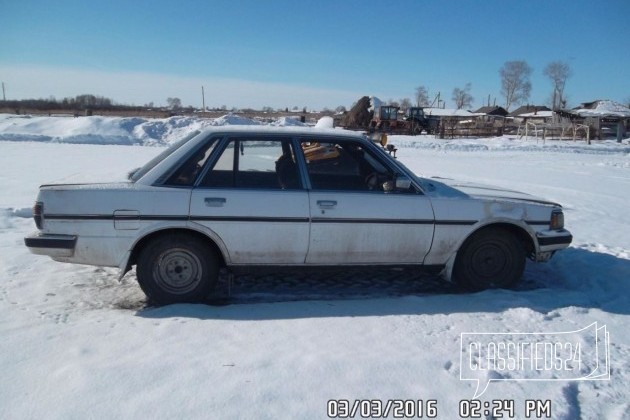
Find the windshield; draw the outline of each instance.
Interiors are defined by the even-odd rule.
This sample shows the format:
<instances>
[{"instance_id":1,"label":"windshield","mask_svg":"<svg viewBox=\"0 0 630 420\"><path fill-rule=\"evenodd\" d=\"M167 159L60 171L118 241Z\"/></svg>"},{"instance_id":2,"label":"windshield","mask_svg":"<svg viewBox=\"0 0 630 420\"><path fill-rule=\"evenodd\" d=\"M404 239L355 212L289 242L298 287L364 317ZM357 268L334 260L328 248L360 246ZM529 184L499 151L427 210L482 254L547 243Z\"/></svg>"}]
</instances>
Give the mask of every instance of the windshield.
<instances>
[{"instance_id":1,"label":"windshield","mask_svg":"<svg viewBox=\"0 0 630 420\"><path fill-rule=\"evenodd\" d=\"M135 182L141 178L158 164L169 156L191 139L200 133L200 131L196 130L180 140L176 142L148 162L143 166L131 172L128 177L131 182Z\"/></svg>"}]
</instances>

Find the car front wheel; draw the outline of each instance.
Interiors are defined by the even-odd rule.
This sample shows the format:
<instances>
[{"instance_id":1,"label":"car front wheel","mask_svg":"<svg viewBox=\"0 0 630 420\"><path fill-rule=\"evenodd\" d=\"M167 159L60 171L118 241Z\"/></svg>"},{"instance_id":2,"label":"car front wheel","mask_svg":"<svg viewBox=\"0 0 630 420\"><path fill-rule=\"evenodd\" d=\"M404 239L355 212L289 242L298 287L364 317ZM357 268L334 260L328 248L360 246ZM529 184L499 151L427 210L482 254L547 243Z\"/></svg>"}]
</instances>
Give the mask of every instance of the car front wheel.
<instances>
[{"instance_id":1,"label":"car front wheel","mask_svg":"<svg viewBox=\"0 0 630 420\"><path fill-rule=\"evenodd\" d=\"M137 267L137 277L141 288L151 301L160 304L165 304L204 301L216 284L219 270L218 258L210 246L198 238L184 234L166 234L151 241L140 251Z\"/></svg>"},{"instance_id":2,"label":"car front wheel","mask_svg":"<svg viewBox=\"0 0 630 420\"><path fill-rule=\"evenodd\" d=\"M472 235L464 244L457 254L454 267L453 278L458 285L470 290L480 290L492 288L508 288L514 286L521 278L524 270L526 257L524 248L515 236L506 230L498 228L487 228Z\"/></svg>"}]
</instances>

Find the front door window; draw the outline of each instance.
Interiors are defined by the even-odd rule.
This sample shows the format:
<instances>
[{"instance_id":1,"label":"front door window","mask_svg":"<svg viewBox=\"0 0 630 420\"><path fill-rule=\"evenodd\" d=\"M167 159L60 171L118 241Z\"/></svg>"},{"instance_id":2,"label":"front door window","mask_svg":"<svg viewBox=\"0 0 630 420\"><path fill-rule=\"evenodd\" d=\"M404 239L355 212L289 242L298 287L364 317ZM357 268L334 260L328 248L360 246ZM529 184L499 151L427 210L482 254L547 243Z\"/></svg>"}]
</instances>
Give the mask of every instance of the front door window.
<instances>
[{"instance_id":1,"label":"front door window","mask_svg":"<svg viewBox=\"0 0 630 420\"><path fill-rule=\"evenodd\" d=\"M313 190L354 191L388 192L392 190L394 178L394 174L374 155L360 144L352 142L324 142L310 141L301 143L307 165L307 169Z\"/></svg>"}]
</instances>

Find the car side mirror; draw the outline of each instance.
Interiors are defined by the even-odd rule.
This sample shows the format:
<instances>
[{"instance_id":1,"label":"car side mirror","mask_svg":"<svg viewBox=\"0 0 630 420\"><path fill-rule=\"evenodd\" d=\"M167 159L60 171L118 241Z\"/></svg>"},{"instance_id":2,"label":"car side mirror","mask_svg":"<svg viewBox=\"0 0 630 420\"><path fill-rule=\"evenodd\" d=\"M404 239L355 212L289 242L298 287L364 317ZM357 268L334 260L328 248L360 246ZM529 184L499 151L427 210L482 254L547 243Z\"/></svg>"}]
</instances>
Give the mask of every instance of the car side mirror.
<instances>
[{"instance_id":1,"label":"car side mirror","mask_svg":"<svg viewBox=\"0 0 630 420\"><path fill-rule=\"evenodd\" d=\"M411 181L408 177L403 175L400 175L396 177L396 178L395 184L396 190L408 190L411 186Z\"/></svg>"}]
</instances>

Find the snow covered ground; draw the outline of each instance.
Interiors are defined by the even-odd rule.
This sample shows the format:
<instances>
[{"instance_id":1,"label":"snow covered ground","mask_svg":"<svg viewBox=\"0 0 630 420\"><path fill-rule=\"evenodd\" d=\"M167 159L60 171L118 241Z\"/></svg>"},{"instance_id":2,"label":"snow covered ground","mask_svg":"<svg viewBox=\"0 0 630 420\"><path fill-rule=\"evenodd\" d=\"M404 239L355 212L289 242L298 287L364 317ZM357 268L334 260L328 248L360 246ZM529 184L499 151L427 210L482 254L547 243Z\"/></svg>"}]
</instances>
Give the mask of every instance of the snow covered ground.
<instances>
[{"instance_id":1,"label":"snow covered ground","mask_svg":"<svg viewBox=\"0 0 630 420\"><path fill-rule=\"evenodd\" d=\"M219 305L175 305L157 308L147 306L131 272L119 284L115 270L63 264L28 253L21 238L35 229L29 211L41 182L118 180L163 149L141 145L166 145L182 134L202 126L237 122L229 116L220 121L177 118L154 120L93 117L72 118L0 116L0 141L0 159L0 419L141 418L326 418L328 399L381 399L436 400L438 418L458 418L459 402L475 396L476 382L459 380L465 359L460 360L461 333L567 332L581 329L595 322L609 331L610 380L492 381L480 400L514 399L514 416L524 418L525 400L550 400L553 419L630 419L630 297L630 197L630 142L583 143L510 139L438 140L431 137L393 137L398 158L417 173L488 183L520 190L564 204L566 225L574 233L574 244L545 264L529 264L522 287L514 291L497 290L470 294L455 293L448 287L391 289L390 280L400 287L401 279L341 275L341 294L330 277L310 279L306 293L296 283L302 279L257 278ZM501 379L500 373L490 371L480 379Z\"/></svg>"}]
</instances>

